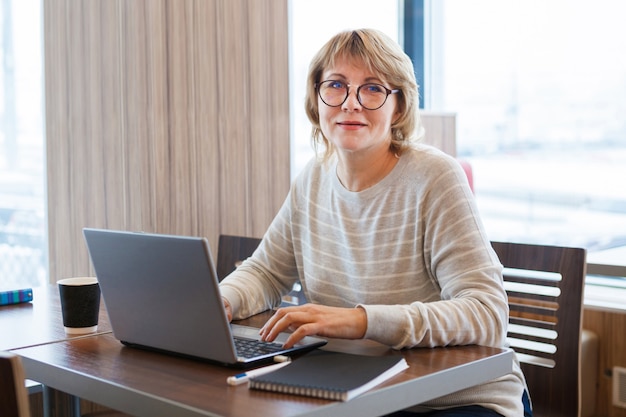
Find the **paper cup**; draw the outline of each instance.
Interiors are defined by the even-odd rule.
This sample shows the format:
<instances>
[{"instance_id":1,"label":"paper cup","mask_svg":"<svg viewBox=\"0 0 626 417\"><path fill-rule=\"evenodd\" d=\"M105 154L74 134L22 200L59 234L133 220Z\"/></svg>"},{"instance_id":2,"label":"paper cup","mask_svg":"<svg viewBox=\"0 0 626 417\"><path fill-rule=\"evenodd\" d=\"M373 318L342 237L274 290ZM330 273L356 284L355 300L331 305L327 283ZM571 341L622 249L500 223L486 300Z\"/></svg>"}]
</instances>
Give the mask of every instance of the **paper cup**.
<instances>
[{"instance_id":1,"label":"paper cup","mask_svg":"<svg viewBox=\"0 0 626 417\"><path fill-rule=\"evenodd\" d=\"M93 277L77 277L75 278L68 278L57 281L60 297L62 312L63 325L67 334L85 334L97 331L100 306L100 290L97 278Z\"/></svg>"}]
</instances>

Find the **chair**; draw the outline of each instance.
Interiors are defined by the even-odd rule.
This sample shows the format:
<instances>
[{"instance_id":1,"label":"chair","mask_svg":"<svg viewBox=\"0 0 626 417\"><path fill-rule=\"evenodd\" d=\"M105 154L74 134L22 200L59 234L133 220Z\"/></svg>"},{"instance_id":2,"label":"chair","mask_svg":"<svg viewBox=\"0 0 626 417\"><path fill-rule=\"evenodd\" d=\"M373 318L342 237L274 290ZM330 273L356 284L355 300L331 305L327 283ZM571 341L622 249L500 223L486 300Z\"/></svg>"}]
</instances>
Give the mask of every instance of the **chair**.
<instances>
[{"instance_id":1,"label":"chair","mask_svg":"<svg viewBox=\"0 0 626 417\"><path fill-rule=\"evenodd\" d=\"M26 380L20 357L18 355L5 351L0 351L0 417L30 417L31 413L29 399L29 389L26 385L30 382L35 388L32 392L36 392L42 389L40 384L33 384L32 381ZM129 415L112 410L108 409L93 413L81 414L82 417L130 417ZM34 416L42 411L33 410ZM42 414L46 414L44 410Z\"/></svg>"},{"instance_id":2,"label":"chair","mask_svg":"<svg viewBox=\"0 0 626 417\"><path fill-rule=\"evenodd\" d=\"M226 276L236 269L237 266L251 255L261 242L260 238L226 235L219 235L217 263L216 268L219 281L223 280Z\"/></svg>"},{"instance_id":3,"label":"chair","mask_svg":"<svg viewBox=\"0 0 626 417\"><path fill-rule=\"evenodd\" d=\"M237 266L251 255L261 242L260 238L247 237L230 235L220 235L218 245L218 251L217 264L216 268L219 281L223 280L226 276L236 269ZM301 291L301 287L298 281L294 286L291 292L283 297L283 301L281 307L306 303L306 299Z\"/></svg>"},{"instance_id":4,"label":"chair","mask_svg":"<svg viewBox=\"0 0 626 417\"><path fill-rule=\"evenodd\" d=\"M474 187L474 181L473 170L471 165L469 161L465 160L458 159L458 161L462 168L467 178L468 182L469 185L472 192L475 192Z\"/></svg>"},{"instance_id":5,"label":"chair","mask_svg":"<svg viewBox=\"0 0 626 417\"><path fill-rule=\"evenodd\" d=\"M0 351L0 416L5 417L30 417L28 394L25 382L25 374L22 366L20 357L18 355L4 351Z\"/></svg>"},{"instance_id":6,"label":"chair","mask_svg":"<svg viewBox=\"0 0 626 417\"><path fill-rule=\"evenodd\" d=\"M504 283L509 299L510 314L507 340L516 352L527 381L535 417L575 417L581 414L580 361L582 322L582 308L584 281L586 270L586 253L584 249L574 248L498 242L491 243L504 267Z\"/></svg>"}]
</instances>

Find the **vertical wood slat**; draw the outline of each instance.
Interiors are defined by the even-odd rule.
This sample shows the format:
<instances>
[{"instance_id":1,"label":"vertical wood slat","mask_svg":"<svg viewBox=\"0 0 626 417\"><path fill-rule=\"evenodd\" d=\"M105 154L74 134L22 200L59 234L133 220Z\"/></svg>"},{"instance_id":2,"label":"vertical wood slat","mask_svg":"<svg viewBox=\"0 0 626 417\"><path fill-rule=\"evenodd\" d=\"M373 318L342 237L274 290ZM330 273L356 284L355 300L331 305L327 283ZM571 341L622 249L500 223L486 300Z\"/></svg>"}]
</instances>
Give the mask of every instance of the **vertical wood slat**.
<instances>
[{"instance_id":1,"label":"vertical wood slat","mask_svg":"<svg viewBox=\"0 0 626 417\"><path fill-rule=\"evenodd\" d=\"M148 7L144 2L128 2L120 1L119 6L120 42L124 38L124 48L112 48L119 56L119 65L116 69L121 79L119 87L121 112L120 129L121 146L117 147L115 138L109 138L107 155L118 156L120 165L113 171L112 176L116 181L109 184L107 188L123 196L117 207L107 207L107 211L110 215L106 224L140 224L149 231L156 226L152 204L141 204L142 201L154 201L157 197L154 186L155 176L155 149L163 140L163 134L157 136L156 131L163 131L161 120L165 117L163 94L157 95L155 100L151 99L150 95L154 80L160 83L165 82L162 55L154 52L152 48L155 44L162 49L162 37L152 31L150 24L159 28L164 15L161 1L155 1ZM152 19L145 18L150 11ZM163 188L167 190L167 184L164 180Z\"/></svg>"},{"instance_id":2,"label":"vertical wood slat","mask_svg":"<svg viewBox=\"0 0 626 417\"><path fill-rule=\"evenodd\" d=\"M197 208L193 204L196 177L191 175L196 165L191 163L196 139L190 121L194 116L193 107L189 105L193 86L193 56L189 54L188 48L192 47L196 40L188 37L187 30L194 23L191 19L190 12L191 2L168 2L166 11L167 21L167 48L168 90L168 110L167 114L170 158L169 164L171 184L167 199L171 209L169 227L181 234L191 234ZM183 141L175 140L183 137L187 139Z\"/></svg>"},{"instance_id":3,"label":"vertical wood slat","mask_svg":"<svg viewBox=\"0 0 626 417\"><path fill-rule=\"evenodd\" d=\"M90 273L90 265L81 232L84 226L207 236L215 249L219 233L261 236L280 207L289 187L289 128L288 77L287 0L260 2L221 0L87 1L47 0L44 4L49 245L51 282L65 276Z\"/></svg>"},{"instance_id":4,"label":"vertical wood slat","mask_svg":"<svg viewBox=\"0 0 626 417\"><path fill-rule=\"evenodd\" d=\"M263 32L265 27L271 27L274 19L288 21L287 9L279 2L249 2L248 25L250 29L249 38L250 66L253 72L250 77L250 129L250 165L253 171L260 169L270 160L276 160L277 164L271 165L272 177L281 177L285 169L289 169L290 151L289 143L274 141L263 142L256 139L260 137L272 138L280 136L285 126L289 126L289 113L286 105L289 101L289 78L285 75L276 74L276 68L284 68L289 66L287 50L283 46L284 34L279 31L273 31L263 38L254 34ZM264 194L271 197L273 184L266 182L264 178L252 175L250 179L251 200L261 202L262 206L255 206L255 210L260 210L268 215L280 201L263 198ZM252 228L247 235L260 236L265 225L255 223L256 218L252 217ZM304 103L292 103L293 106L302 106Z\"/></svg>"},{"instance_id":5,"label":"vertical wood slat","mask_svg":"<svg viewBox=\"0 0 626 417\"><path fill-rule=\"evenodd\" d=\"M237 228L241 225L248 224L250 214L247 208L249 201L249 186L250 152L248 140L250 134L249 81L246 77L246 71L251 71L248 53L248 37L246 0L241 0L218 2L217 15L222 18L217 22L218 43L217 47L218 67L219 74L230 73L227 77L220 76L218 89L219 105L218 113L220 130L217 134L224 139L220 142L220 163L230 165L231 175L223 179L223 187L220 197L220 211L225 212L233 206L243 208L234 212L224 220L224 225L229 229ZM248 234L248 228L244 227L242 235Z\"/></svg>"},{"instance_id":6,"label":"vertical wood slat","mask_svg":"<svg viewBox=\"0 0 626 417\"><path fill-rule=\"evenodd\" d=\"M49 94L48 91L67 91L67 81L68 65L67 61L68 51L65 41L67 37L62 29L65 19L66 7L44 7L43 12L44 24L47 29L47 33L43 40L45 55L46 78L45 82L46 90L45 98L46 118L46 135L57 139L52 143L47 143L46 149L47 157L47 174L48 206L53 205L58 212L67 209L59 203L67 200L70 185L67 164L64 151L68 146L63 146L63 141L68 135L68 123L60 123L60 119L66 119L67 94ZM64 225L60 224L61 219L49 214L48 225L49 259L49 268L56 271L56 262L59 243L59 234L56 230L62 230ZM55 73L57 77L50 77L47 73ZM54 189L54 194L50 191Z\"/></svg>"},{"instance_id":7,"label":"vertical wood slat","mask_svg":"<svg viewBox=\"0 0 626 417\"><path fill-rule=\"evenodd\" d=\"M194 25L193 39L203 40L194 44L193 54L196 60L194 66L196 83L203 88L195 93L193 105L196 109L195 128L197 135L197 148L196 159L197 175L201 180L197 182L198 208L198 222L201 231L221 230L220 207L217 202L228 199L228 195L222 195L220 172L222 168L219 159L208 159L209 155L218 156L222 140L229 140L220 136L219 96L220 72L217 65L218 41L218 26L217 1L195 0L195 16L203 16L204 21ZM217 247L215 239L211 244L216 251Z\"/></svg>"}]
</instances>

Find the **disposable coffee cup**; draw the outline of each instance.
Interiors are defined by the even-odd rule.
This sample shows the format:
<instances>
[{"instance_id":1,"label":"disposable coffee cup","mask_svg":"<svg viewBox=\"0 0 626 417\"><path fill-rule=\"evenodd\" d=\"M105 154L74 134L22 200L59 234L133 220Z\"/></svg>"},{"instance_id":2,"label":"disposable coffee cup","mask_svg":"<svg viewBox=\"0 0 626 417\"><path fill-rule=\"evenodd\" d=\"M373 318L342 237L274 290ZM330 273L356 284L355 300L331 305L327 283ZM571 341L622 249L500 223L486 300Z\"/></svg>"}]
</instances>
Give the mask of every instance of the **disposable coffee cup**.
<instances>
[{"instance_id":1,"label":"disposable coffee cup","mask_svg":"<svg viewBox=\"0 0 626 417\"><path fill-rule=\"evenodd\" d=\"M100 307L100 290L97 278L93 277L78 277L74 278L68 278L57 281L60 297L63 323L66 334L83 334L92 333L97 331L98 320Z\"/></svg>"}]
</instances>

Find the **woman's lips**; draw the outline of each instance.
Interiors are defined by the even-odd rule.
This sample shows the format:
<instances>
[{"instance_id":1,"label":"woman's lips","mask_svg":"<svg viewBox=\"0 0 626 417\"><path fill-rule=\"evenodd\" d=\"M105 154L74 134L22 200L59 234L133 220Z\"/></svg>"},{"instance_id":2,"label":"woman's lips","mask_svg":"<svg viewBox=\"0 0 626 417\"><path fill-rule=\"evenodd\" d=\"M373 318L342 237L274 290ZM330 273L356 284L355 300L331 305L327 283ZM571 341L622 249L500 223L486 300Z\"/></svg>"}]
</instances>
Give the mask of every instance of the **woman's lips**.
<instances>
[{"instance_id":1,"label":"woman's lips","mask_svg":"<svg viewBox=\"0 0 626 417\"><path fill-rule=\"evenodd\" d=\"M361 122L355 121L342 121L337 124L346 129L357 129L366 126L366 124Z\"/></svg>"}]
</instances>

